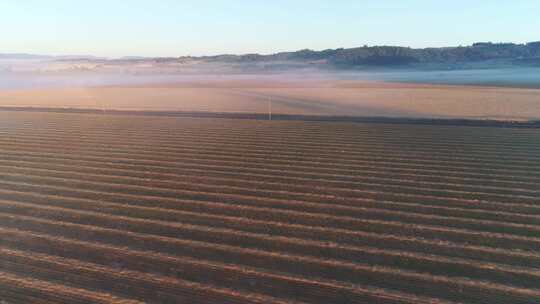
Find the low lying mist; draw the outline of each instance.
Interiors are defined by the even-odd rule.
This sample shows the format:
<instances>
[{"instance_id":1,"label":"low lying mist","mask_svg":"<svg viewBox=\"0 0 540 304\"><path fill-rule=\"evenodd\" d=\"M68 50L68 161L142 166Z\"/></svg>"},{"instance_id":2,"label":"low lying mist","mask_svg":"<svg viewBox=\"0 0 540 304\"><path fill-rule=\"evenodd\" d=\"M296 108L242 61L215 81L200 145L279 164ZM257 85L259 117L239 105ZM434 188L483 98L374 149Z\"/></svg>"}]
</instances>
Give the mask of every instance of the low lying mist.
<instances>
[{"instance_id":1,"label":"low lying mist","mask_svg":"<svg viewBox=\"0 0 540 304\"><path fill-rule=\"evenodd\" d=\"M439 66L385 67L360 67L344 69L330 68L313 63L299 62L265 62L243 63L212 62L196 60L162 58L150 59L110 59L88 58L52 59L46 57L34 59L22 58L0 58L0 89L5 90L74 87L87 87L129 85L197 83L227 81L252 81L262 83L269 81L284 84L300 85L309 81L336 80L401 82L410 83L519 87L540 88L540 67L492 66L487 65L451 67Z\"/></svg>"},{"instance_id":2,"label":"low lying mist","mask_svg":"<svg viewBox=\"0 0 540 304\"><path fill-rule=\"evenodd\" d=\"M35 107L90 108L147 111L192 111L248 113L266 113L270 111L283 114L441 118L497 119L510 120L531 120L540 118L540 75L540 67L471 67L449 68L422 66L393 68L361 67L341 69L304 62L218 62L195 59L162 59L40 58L23 59L1 58L0 63L0 102L1 106Z\"/></svg>"}]
</instances>

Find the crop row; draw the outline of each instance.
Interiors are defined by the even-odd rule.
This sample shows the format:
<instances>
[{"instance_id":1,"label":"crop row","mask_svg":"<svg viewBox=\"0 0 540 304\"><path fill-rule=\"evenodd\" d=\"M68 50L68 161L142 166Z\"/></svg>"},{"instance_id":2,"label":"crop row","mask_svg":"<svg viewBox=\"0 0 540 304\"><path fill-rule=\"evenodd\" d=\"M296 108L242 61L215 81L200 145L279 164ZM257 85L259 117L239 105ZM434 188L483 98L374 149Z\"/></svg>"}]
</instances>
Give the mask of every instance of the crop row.
<instances>
[{"instance_id":1,"label":"crop row","mask_svg":"<svg viewBox=\"0 0 540 304\"><path fill-rule=\"evenodd\" d=\"M385 152L370 154L362 154L353 161L341 160L338 153L330 155L326 158L314 157L304 154L294 159L284 156L275 156L280 153L275 153L268 149L264 150L259 153L251 153L245 149L240 149L236 152L223 150L216 142L213 149L209 149L202 147L190 147L186 145L168 152L160 152L158 147L145 147L139 144L123 148L118 148L107 142L103 142L83 144L80 140L57 142L44 141L40 143L4 139L0 138L1 143L5 148L21 150L43 149L44 151L59 152L66 151L65 146L69 145L71 151L81 153L101 153L105 156L114 156L129 155L133 157L160 158L173 159L180 156L188 156L197 159L211 159L227 161L234 161L242 158L251 165L260 164L271 161L272 164L283 166L310 166L317 165L324 169L336 171L340 173L346 173L355 169L361 169L368 165L395 165L402 168L414 168L425 167L431 170L457 171L472 172L479 175L500 176L510 175L520 177L539 178L538 165L533 162L525 163L517 167L500 160L493 163L485 163L479 160L464 163L458 160L450 160L446 161L434 159L428 160L416 157L412 159L400 157L386 157L381 155Z\"/></svg>"},{"instance_id":2,"label":"crop row","mask_svg":"<svg viewBox=\"0 0 540 304\"><path fill-rule=\"evenodd\" d=\"M485 164L495 167L499 166L506 167L523 167L532 161L537 163L536 155L527 150L526 158L517 159L508 157L516 154L511 152L501 155L491 155L485 151L475 155L474 151L467 150L464 156L456 153L460 147L446 148L443 152L434 151L430 148L421 148L408 155L407 149L399 145L391 146L387 143L376 143L364 142L360 145L348 145L344 143L333 149L328 150L323 146L312 143L307 145L298 140L284 151L283 145L269 145L259 140L246 143L242 143L233 139L227 140L222 137L214 138L201 138L195 136L191 137L177 136L174 141L158 140L158 138L152 138L153 142L160 141L160 146L151 148L161 153L172 152L196 148L205 153L212 153L227 152L228 156L240 153L247 156L255 156L268 153L269 151L274 152L276 159L294 160L301 161L308 159L315 161L320 160L331 159L336 162L354 162L364 160L369 156L371 161L384 160L419 162L427 164L433 163L442 164L454 164L458 161L463 164L475 167ZM143 137L134 141L124 137L112 138L99 137L94 139L78 136L69 136L62 134L54 136L44 134L42 135L33 133L29 135L13 134L1 136L5 142L25 140L25 142L58 144L75 139L80 144L106 144L118 148L141 147L141 143L145 142ZM384 156L381 156L380 152L384 152Z\"/></svg>"},{"instance_id":3,"label":"crop row","mask_svg":"<svg viewBox=\"0 0 540 304\"><path fill-rule=\"evenodd\" d=\"M488 207L481 208L487 204L476 203L474 210L471 205L466 208L461 208L449 206L433 206L421 203L414 203L400 202L385 200L361 199L356 197L351 204L343 203L339 200L332 204L330 208L325 204L311 202L290 200L282 201L275 199L271 202L263 201L257 199L247 200L238 199L234 202L250 205L277 209L292 210L339 215L345 215L354 216L357 210L363 211L366 208L373 210L388 210L417 213L421 214L446 216L484 220L494 220L501 222L517 223L535 225L539 224L540 219L538 215L528 213L534 213L534 206L530 206L526 214L521 214L517 213L524 206L503 204L489 203ZM151 177L156 178L156 174L143 171L133 171L129 170L129 176L134 176L140 178L146 178ZM510 208L512 212L501 212L505 207ZM157 175L160 176L170 177L169 174ZM300 192L307 191L300 188ZM75 168L88 168L75 166ZM110 167L116 167L113 163ZM499 211L491 211L490 209L498 210ZM11 164L18 164L18 162L14 162ZM98 168L101 166L95 166L93 168ZM38 166L38 168L43 168L43 166ZM253 180L257 176L252 176ZM62 168L64 165L58 165ZM179 175L173 175L175 178Z\"/></svg>"},{"instance_id":4,"label":"crop row","mask_svg":"<svg viewBox=\"0 0 540 304\"><path fill-rule=\"evenodd\" d=\"M101 265L115 265L117 268L140 272L151 272L152 274L205 285L211 285L221 289L231 289L241 293L247 293L256 288L264 297L272 296L277 294L281 297L302 301L317 303L328 303L328 301L338 301L354 303L376 302L385 303L426 303L427 301L409 294L402 294L370 287L354 286L338 282L270 272L251 268L244 265L229 264L184 256L176 256L150 250L123 247L108 243L110 239L103 239L98 242L70 238L37 231L24 231L17 229L0 228L1 244L22 251L31 251L63 258L80 260L85 263L91 263ZM82 239L90 238L93 233L83 235ZM123 236L130 237L130 233L120 232ZM416 298L421 301L415 302ZM139 242L142 249L143 244Z\"/></svg>"},{"instance_id":5,"label":"crop row","mask_svg":"<svg viewBox=\"0 0 540 304\"><path fill-rule=\"evenodd\" d=\"M320 242L292 238L276 237L258 234L237 232L226 229L206 228L198 226L179 224L155 220L147 220L138 218L105 214L98 212L85 212L53 207L40 207L36 205L2 201L4 205L0 211L22 216L18 219L23 219L27 215L39 214L41 219L87 225L125 231L169 237L179 240L187 240L207 244L218 244L230 246L229 251L237 251L243 248L250 248L260 256L265 256L268 252L300 257L314 256L327 261L358 262L385 267L397 267L410 270L441 275L473 278L526 287L534 287L540 285L540 277L534 272L491 263L485 263L481 266L471 261L460 259L450 259L406 252L398 252L365 247L338 245L331 245ZM7 223L11 222L9 218L0 216Z\"/></svg>"},{"instance_id":6,"label":"crop row","mask_svg":"<svg viewBox=\"0 0 540 304\"><path fill-rule=\"evenodd\" d=\"M296 178L287 176L288 171L282 171L285 176L258 174L250 174L239 172L232 166L214 166L198 165L194 163L182 163L176 162L175 165L181 169L173 170L174 168L162 166L153 166L150 172L147 165L128 164L116 162L110 162L95 160L85 160L81 158L69 157L61 157L55 154L51 157L22 155L13 153L5 153L0 156L0 161L4 164L24 164L37 163L43 166L76 167L82 168L90 167L96 170L110 171L114 169L135 174L144 174L148 176L155 176L166 179L175 179L192 172L198 175L219 178L226 178L230 180L255 180L260 183L283 183L290 184L290 179L299 180ZM381 185L403 186L417 188L428 188L436 190L485 194L497 194L517 196L540 196L540 191L536 189L529 189L520 184L513 188L485 185L477 185L464 182L460 183L450 182L437 182L419 179L413 173L402 178L394 176L376 176L378 171L363 171L366 176L357 176L353 182L309 179L304 178L300 179L304 187L316 187L322 190L329 189L337 189L332 191L351 191L366 185Z\"/></svg>"},{"instance_id":7,"label":"crop row","mask_svg":"<svg viewBox=\"0 0 540 304\"><path fill-rule=\"evenodd\" d=\"M257 167L242 167L236 163L226 162L220 164L210 163L195 159L178 159L174 162L167 161L163 162L148 161L144 159L137 159L121 157L101 157L88 154L75 156L64 152L58 153L53 153L34 151L20 151L16 152L0 149L2 153L0 157L4 160L23 161L36 161L77 165L91 164L93 166L103 166L111 168L130 169L136 171L140 171L165 174L170 173L180 173L185 170L203 170L209 173L240 177L247 176L263 181L270 180L284 180L288 183L292 180L310 185L314 183L322 183L340 188L353 188L357 183L365 180L390 182L397 181L403 181L435 186L439 185L466 186L479 190L494 190L499 189L503 190L532 191L537 190L538 183L510 180L512 181L498 181L491 179L482 179L449 175L443 176L437 175L433 172L422 170L405 170L387 168L379 166L367 166L360 171L363 175L352 176L342 175L303 173L296 170L291 171L276 169L268 169Z\"/></svg>"},{"instance_id":8,"label":"crop row","mask_svg":"<svg viewBox=\"0 0 540 304\"><path fill-rule=\"evenodd\" d=\"M390 200L415 203L419 201L423 201L440 202L444 204L455 202L462 205L458 207L471 207L475 208L477 202L484 203L494 203L499 205L508 204L527 205L532 207L537 206L538 201L538 197L533 195L523 195L514 197L510 194L482 193L453 190L439 190L428 187L412 186L389 185L378 183L357 182L357 187L349 190L342 190L336 189L338 193L348 192L346 196L332 194L318 193L319 191L324 192L324 187L305 188L311 190L299 193L292 191L285 191L281 194L278 192L283 191L282 187L292 187L287 184L258 182L256 181L245 182L240 182L240 186L235 186L239 183L233 179L221 178L203 177L208 184L199 186L202 187L227 188L233 189L239 187L238 191L245 194L255 191L262 193L265 191L272 191L272 189L265 190L264 187L268 187L276 184L278 190L273 195L277 198L293 199L300 198L308 201L314 197L320 196L319 200L325 200L331 203L341 200L367 199ZM181 178L173 181L164 181L158 180L154 182L154 185L160 184L175 183L181 184L185 180L187 181L199 178L197 175L185 175ZM3 166L3 170L10 172L17 170L17 166ZM37 176L46 169L34 169ZM254 184L253 189L249 189L244 186L247 184ZM26 170L21 166L20 172ZM133 178L124 177L124 179L137 179ZM52 176L54 170L49 170ZM91 178L90 174L85 178ZM362 189L359 185L363 185ZM467 202L469 204L461 204Z\"/></svg>"},{"instance_id":9,"label":"crop row","mask_svg":"<svg viewBox=\"0 0 540 304\"><path fill-rule=\"evenodd\" d=\"M4 180L58 186L68 186L66 180L70 179L71 183L82 189L105 191L114 191L122 193L138 193L142 195L149 195L167 197L181 197L195 192L199 192L246 197L252 197L253 201L247 200L248 204L253 205L259 199L272 199L276 204L262 204L264 206L276 209L307 211L326 214L357 216L361 218L376 218L381 217L390 220L396 215L402 216L398 220L414 219L427 221L431 218L443 225L477 225L478 229L494 229L501 225L510 228L529 230L534 233L536 225L536 216L515 214L514 221L520 217L526 221L522 223L508 223L500 222L505 213L497 213L493 216L502 216L495 223L488 220L469 219L468 211L464 210L456 216L448 215L424 214L411 208L407 210L395 210L392 205L385 207L385 200L383 199L370 205L370 200L354 197L341 198L322 195L308 192L294 192L283 189L265 189L255 188L248 190L238 185L205 184L208 179L185 177L180 181L166 181L137 177L127 177L120 175L104 175L84 173L84 168L66 170L68 171L18 167L14 166L0 166ZM376 191L370 191L369 194L378 195ZM529 209L534 210L534 204ZM247 181L244 185L251 185ZM350 203L341 203L345 201Z\"/></svg>"},{"instance_id":10,"label":"crop row","mask_svg":"<svg viewBox=\"0 0 540 304\"><path fill-rule=\"evenodd\" d=\"M39 234L38 238L30 236L26 233L19 237L13 234L13 228L0 230L3 244L19 244L39 250L48 250L50 254L71 258L76 257L82 259L97 255L102 263L108 261L103 255L111 255L126 268L132 270L149 269L161 275L171 275L171 271L181 278L207 284L220 284L220 286L242 290L250 286L249 282L255 282L258 291L264 294L277 294L290 297L298 292L298 286L292 285L292 281L311 280L320 281L339 286L355 285L378 286L404 292L413 293L421 297L438 297L452 301L466 301L470 303L493 303L497 301L517 303L529 303L531 298L540 296L540 291L485 282L408 272L394 268L374 267L301 257L292 257L279 254L259 253L246 249L236 251L228 246L183 241L176 239L143 235L122 231L70 224L59 224L56 229L42 222L40 226L25 223L25 227ZM152 263L145 263L140 255L131 263L129 256L132 249L144 252L148 258L152 259ZM320 294L321 290L317 288L308 289L304 286L304 294L313 297L313 292ZM129 241L130 247L118 247L119 240ZM170 256L175 257L173 265L161 261ZM161 257L155 257L155 250L159 250ZM332 294L332 298L336 299L335 294L340 290L335 290ZM114 253L106 247L115 247Z\"/></svg>"},{"instance_id":11,"label":"crop row","mask_svg":"<svg viewBox=\"0 0 540 304\"><path fill-rule=\"evenodd\" d=\"M426 237L439 238L444 235L442 239L455 240L461 239L478 244L483 244L489 246L513 246L525 250L536 250L540 241L536 236L537 227L517 224L507 224L503 232L486 232L482 230L470 230L470 228L479 229L480 222L470 221L463 227L463 223L457 228L449 228L445 226L430 224L430 216L416 216L416 218L395 212L397 218L393 220L364 218L321 216L306 214L310 222L322 222L326 225L350 228L354 230L360 229L375 232L393 232L405 235L422 235ZM141 196L150 196L176 198L182 191L127 185L117 185L106 183L79 181L55 177L32 177L15 174L3 174L2 179L13 182L28 182L39 183L43 185L51 184L65 187L71 185L78 188L115 194L137 194ZM480 227L488 230L492 222ZM196 191L191 191L195 196L203 193ZM390 210L385 214L391 214ZM305 213L299 212L300 216ZM273 212L277 214L284 212ZM530 233L532 237L527 237ZM328 220L320 220L325 218Z\"/></svg>"},{"instance_id":12,"label":"crop row","mask_svg":"<svg viewBox=\"0 0 540 304\"><path fill-rule=\"evenodd\" d=\"M511 130L515 132L503 132L509 130L484 128L471 128L461 129L456 127L448 128L437 126L424 127L423 131L410 125L402 125L397 129L395 125L389 126L394 129L390 132L381 129L379 124L349 124L345 133L333 128L334 123L319 123L317 128L305 129L301 123L293 128L281 128L286 122L275 122L268 124L252 121L242 121L240 125L232 125L228 128L212 125L212 121L202 119L198 119L185 125L167 126L158 122L155 129L147 125L140 127L134 126L133 121L126 125L112 125L110 120L102 125L95 122L86 125L70 122L52 125L44 125L18 124L16 130L20 131L35 130L44 130L50 133L59 132L70 134L103 135L110 134L117 135L120 131L122 135L131 137L142 136L157 136L163 138L171 138L180 131L186 134L198 134L202 136L212 136L226 129L225 135L240 139L238 140L257 138L263 140L287 139L292 140L300 139L318 141L326 138L329 145L345 141L357 144L372 139L386 139L391 138L393 142L412 146L412 144L422 142L434 142L442 146L456 144L470 144L485 148L497 147L503 144L504 148L512 147L526 147L531 148L538 147L535 141L530 141L538 136L537 130ZM402 129L401 133L395 130ZM497 130L496 134L490 131ZM114 134L109 130L115 130ZM510 144L508 147L504 144ZM453 132L445 132L449 130Z\"/></svg>"},{"instance_id":13,"label":"crop row","mask_svg":"<svg viewBox=\"0 0 540 304\"><path fill-rule=\"evenodd\" d=\"M387 178L394 175L421 176L430 181L448 177L460 180L474 180L476 185L484 183L488 186L495 181L495 186L505 183L502 185L517 185L517 188L537 189L538 182L534 176L518 176L499 174L457 171L450 168L442 169L417 166L380 163L367 163L354 169L347 169L325 168L309 166L293 163L286 165L274 164L271 158L263 162L249 163L240 158L205 157L194 154L177 154L166 157L161 157L133 152L133 155L122 153L107 153L99 150L93 151L81 148L74 150L72 146L69 150L59 147L44 147L39 145L30 147L16 147L9 145L1 148L2 153L8 155L28 155L42 157L63 157L71 159L111 161L121 164L137 164L147 166L169 166L182 168L182 164L189 163L200 166L230 166L237 169L231 172L238 172L258 170L264 172L283 174L285 172L292 177L296 176L316 178L326 178L338 181L358 181L372 175ZM441 177L441 172L445 173Z\"/></svg>"},{"instance_id":14,"label":"crop row","mask_svg":"<svg viewBox=\"0 0 540 304\"><path fill-rule=\"evenodd\" d=\"M80 288L71 288L65 285L51 283L46 280L39 280L1 270L0 273L0 296L4 302L25 304L28 303L56 303L75 304L98 303L105 304L109 303L128 304L142 304L143 302L133 300L129 300L98 292L94 292Z\"/></svg>"},{"instance_id":15,"label":"crop row","mask_svg":"<svg viewBox=\"0 0 540 304\"><path fill-rule=\"evenodd\" d=\"M189 205L193 202L161 199L162 203L168 203L179 208L144 207L127 203L110 203L111 198L130 200L130 196L122 195L99 195L99 201L56 195L40 195L31 193L2 191L2 196L15 201L11 202L5 201L1 209L10 212L17 209L21 215L41 214L52 207L63 210L95 212L108 216L117 216L143 220L151 219L165 225L171 225L178 228L197 227L206 231L207 229L233 231L235 235L241 234L240 241L244 240L249 234L283 237L291 239L302 239L310 243L316 242L320 245L326 242L334 243L333 247L377 247L381 249L389 249L481 260L485 263L493 262L512 265L525 266L533 265L540 260L540 256L534 253L527 254L521 251L505 250L498 248L480 247L467 244L462 245L436 239L417 238L412 234L406 235L402 233L388 234L392 231L381 231L368 226L363 230L348 230L322 226L322 219L305 214L287 214L278 218L270 212L266 215L251 216L240 208L229 208L234 215L222 215L223 211L202 207L190 209ZM122 227L122 221L114 221L110 224ZM335 252L333 257L346 258L347 254L342 256ZM48 212L49 216L63 216L52 212ZM173 230L172 238L181 231ZM64 195L74 195L60 189ZM156 228L159 234L164 232L160 228ZM220 238L212 240L219 243ZM134 200L146 199L133 197Z\"/></svg>"}]
</instances>

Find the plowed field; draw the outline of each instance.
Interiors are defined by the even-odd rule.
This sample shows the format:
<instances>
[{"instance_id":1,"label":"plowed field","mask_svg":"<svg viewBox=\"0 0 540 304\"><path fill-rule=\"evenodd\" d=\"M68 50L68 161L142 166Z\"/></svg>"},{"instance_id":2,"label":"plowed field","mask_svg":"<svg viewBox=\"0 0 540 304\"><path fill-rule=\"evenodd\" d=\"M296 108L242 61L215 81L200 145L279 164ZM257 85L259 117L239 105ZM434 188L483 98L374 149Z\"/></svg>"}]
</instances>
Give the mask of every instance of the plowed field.
<instances>
[{"instance_id":1,"label":"plowed field","mask_svg":"<svg viewBox=\"0 0 540 304\"><path fill-rule=\"evenodd\" d=\"M288 121L55 113L0 111L0 299L7 303L425 303L540 303L540 129L344 122Z\"/></svg>"}]
</instances>

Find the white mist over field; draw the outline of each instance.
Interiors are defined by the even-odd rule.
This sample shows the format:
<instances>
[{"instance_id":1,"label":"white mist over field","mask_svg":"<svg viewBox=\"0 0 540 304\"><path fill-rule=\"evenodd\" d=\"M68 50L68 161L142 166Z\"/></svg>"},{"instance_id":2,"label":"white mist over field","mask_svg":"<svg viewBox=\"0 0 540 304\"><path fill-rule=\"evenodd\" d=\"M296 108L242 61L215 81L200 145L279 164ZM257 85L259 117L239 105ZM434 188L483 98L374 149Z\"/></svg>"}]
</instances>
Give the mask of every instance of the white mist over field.
<instances>
[{"instance_id":1,"label":"white mist over field","mask_svg":"<svg viewBox=\"0 0 540 304\"><path fill-rule=\"evenodd\" d=\"M284 114L358 116L500 119L509 120L535 120L540 118L540 68L519 68L435 70L431 69L386 69L332 70L288 63L278 64L243 64L212 62L202 62L197 60L149 59L51 58L0 58L0 105L6 107L106 108L120 110L159 111L188 111L254 113L266 113L271 102L273 112Z\"/></svg>"},{"instance_id":2,"label":"white mist over field","mask_svg":"<svg viewBox=\"0 0 540 304\"><path fill-rule=\"evenodd\" d=\"M321 69L303 65L280 64L255 65L228 63L209 63L196 60L148 59L119 59L81 58L60 58L43 56L36 58L0 58L0 89L15 89L69 87L81 87L175 83L213 80L249 80L266 79L274 81L294 82L300 80L353 80L458 85L474 85L540 88L540 67L520 67L512 66L500 67L452 68L370 68L337 70L333 69Z\"/></svg>"}]
</instances>

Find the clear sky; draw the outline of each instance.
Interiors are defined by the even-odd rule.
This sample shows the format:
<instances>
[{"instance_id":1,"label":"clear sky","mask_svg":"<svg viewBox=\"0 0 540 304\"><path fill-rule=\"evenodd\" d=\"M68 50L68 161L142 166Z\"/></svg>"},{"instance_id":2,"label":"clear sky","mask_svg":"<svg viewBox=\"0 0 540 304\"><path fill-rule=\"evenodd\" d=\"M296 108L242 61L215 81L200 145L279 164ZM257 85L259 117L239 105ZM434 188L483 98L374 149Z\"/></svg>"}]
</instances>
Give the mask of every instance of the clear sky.
<instances>
[{"instance_id":1,"label":"clear sky","mask_svg":"<svg viewBox=\"0 0 540 304\"><path fill-rule=\"evenodd\" d=\"M307 48L320 49L369 45L396 45L416 47L467 45L477 41L520 42L540 40L540 0L455 0L451 1L425 0L327 0L228 0L200 0L196 1L166 0L145 1L141 0L0 0L0 53L75 54L88 54L111 57L129 55L160 56L205 55L228 53L269 53Z\"/></svg>"}]
</instances>

